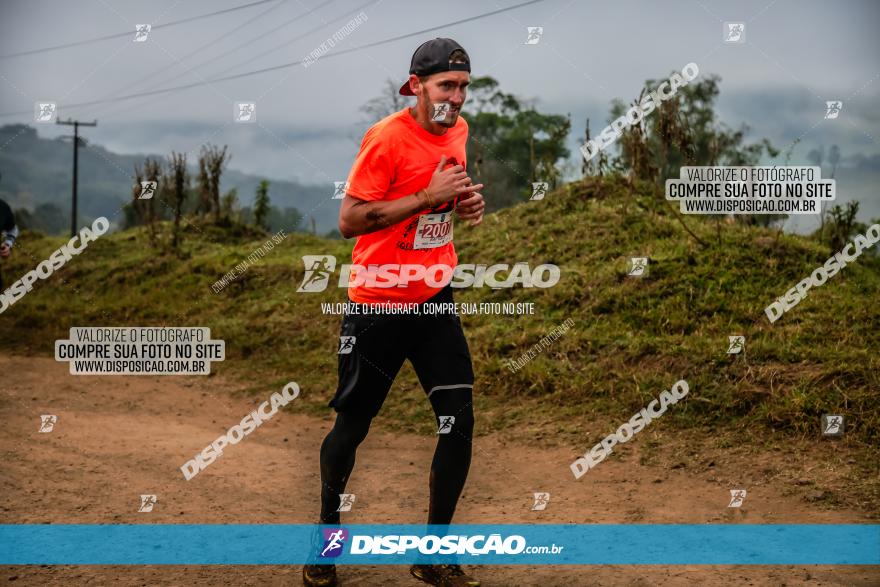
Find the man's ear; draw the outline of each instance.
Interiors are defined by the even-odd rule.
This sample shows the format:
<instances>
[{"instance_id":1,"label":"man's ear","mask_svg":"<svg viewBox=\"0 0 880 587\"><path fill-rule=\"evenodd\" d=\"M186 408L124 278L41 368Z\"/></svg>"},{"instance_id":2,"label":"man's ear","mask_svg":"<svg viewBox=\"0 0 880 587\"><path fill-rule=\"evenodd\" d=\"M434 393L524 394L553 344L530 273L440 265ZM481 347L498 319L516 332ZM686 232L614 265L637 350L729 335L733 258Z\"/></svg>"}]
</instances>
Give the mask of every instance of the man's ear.
<instances>
[{"instance_id":1,"label":"man's ear","mask_svg":"<svg viewBox=\"0 0 880 587\"><path fill-rule=\"evenodd\" d=\"M416 96L418 96L422 93L422 89L421 82L418 76L414 74L410 74L410 87ZM412 80L416 80L413 85Z\"/></svg>"}]
</instances>

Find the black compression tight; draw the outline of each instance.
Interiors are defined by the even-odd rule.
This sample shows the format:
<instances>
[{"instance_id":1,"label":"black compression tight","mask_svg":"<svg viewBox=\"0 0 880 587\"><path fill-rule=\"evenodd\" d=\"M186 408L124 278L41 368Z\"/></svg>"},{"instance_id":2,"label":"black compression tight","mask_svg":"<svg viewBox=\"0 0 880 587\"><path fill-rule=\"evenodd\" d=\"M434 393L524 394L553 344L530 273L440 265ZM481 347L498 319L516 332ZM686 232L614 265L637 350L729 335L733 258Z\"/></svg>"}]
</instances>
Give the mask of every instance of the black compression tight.
<instances>
[{"instance_id":1,"label":"black compression tight","mask_svg":"<svg viewBox=\"0 0 880 587\"><path fill-rule=\"evenodd\" d=\"M434 392L430 399L436 417L455 416L451 432L437 435L438 439L431 468L429 486L430 491L428 524L450 524L467 477L471 459L473 424L472 389L442 389ZM340 514L336 511L340 503L339 494L343 493L354 466L357 447L366 438L372 418L357 413L339 412L333 427L322 443L320 455L322 486L321 524L340 524ZM394 460L394 455L388 455L388 466L401 465ZM409 523L403 519L398 523Z\"/></svg>"}]
</instances>

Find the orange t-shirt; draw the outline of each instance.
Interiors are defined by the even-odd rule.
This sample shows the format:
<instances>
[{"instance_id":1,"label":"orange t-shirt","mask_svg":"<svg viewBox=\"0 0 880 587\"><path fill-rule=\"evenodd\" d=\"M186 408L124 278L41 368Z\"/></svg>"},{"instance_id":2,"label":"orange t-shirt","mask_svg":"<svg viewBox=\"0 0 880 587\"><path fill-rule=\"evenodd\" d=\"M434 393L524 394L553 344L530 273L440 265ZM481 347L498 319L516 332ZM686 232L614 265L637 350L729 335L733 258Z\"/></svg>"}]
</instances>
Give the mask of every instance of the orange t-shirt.
<instances>
[{"instance_id":1,"label":"orange t-shirt","mask_svg":"<svg viewBox=\"0 0 880 587\"><path fill-rule=\"evenodd\" d=\"M442 135L431 134L417 123L407 107L379 121L365 133L359 152L348 177L347 195L363 200L392 200L411 195L427 187L442 155L447 157L447 167L460 164L466 168L467 122L460 114L455 125ZM392 264L418 264L426 268L436 264L447 265L454 269L458 260L451 239L451 221L450 216L458 199L424 210L410 218L381 230L358 236L352 252L352 263L361 266ZM365 284L349 287L349 297L353 302L374 304L389 303L423 303L443 288L433 287L422 280L408 280L406 286L378 287ZM448 242L437 246L423 235L431 236L431 229L441 227L425 222L436 219L449 219ZM436 215L422 220L422 235L417 234L421 215ZM430 281L436 284L445 276L438 271Z\"/></svg>"}]
</instances>

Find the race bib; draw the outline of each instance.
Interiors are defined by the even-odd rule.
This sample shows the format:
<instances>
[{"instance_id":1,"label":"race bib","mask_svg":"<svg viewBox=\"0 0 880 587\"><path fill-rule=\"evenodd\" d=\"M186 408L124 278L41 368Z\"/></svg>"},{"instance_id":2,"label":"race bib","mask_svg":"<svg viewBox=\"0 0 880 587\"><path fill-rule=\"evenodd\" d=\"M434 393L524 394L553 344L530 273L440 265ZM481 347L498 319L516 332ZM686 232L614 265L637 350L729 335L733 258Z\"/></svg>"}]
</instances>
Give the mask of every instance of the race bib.
<instances>
[{"instance_id":1,"label":"race bib","mask_svg":"<svg viewBox=\"0 0 880 587\"><path fill-rule=\"evenodd\" d=\"M452 212L447 213L431 214L424 214L420 216L414 239L413 249L424 249L435 248L446 244L452 241L453 236L452 225Z\"/></svg>"}]
</instances>

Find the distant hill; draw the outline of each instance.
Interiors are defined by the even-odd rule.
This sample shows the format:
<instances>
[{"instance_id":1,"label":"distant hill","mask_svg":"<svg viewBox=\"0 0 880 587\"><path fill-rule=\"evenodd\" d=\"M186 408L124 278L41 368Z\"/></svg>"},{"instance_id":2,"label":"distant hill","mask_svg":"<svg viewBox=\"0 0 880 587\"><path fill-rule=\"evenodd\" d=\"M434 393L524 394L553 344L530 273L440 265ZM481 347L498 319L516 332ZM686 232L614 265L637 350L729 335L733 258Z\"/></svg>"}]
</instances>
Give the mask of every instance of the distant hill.
<instances>
[{"instance_id":1,"label":"distant hill","mask_svg":"<svg viewBox=\"0 0 880 587\"><path fill-rule=\"evenodd\" d=\"M64 213L64 227L69 225L72 175L72 145L70 139L49 139L39 137L36 127L20 124L0 126L0 160L0 199L6 200L13 209L24 208L33 211L40 204L47 203L56 204ZM120 155L113 153L96 144L89 144L79 150L78 211L81 225L89 223L96 217L111 214L131 199L134 164L141 166L148 155ZM267 179L271 182L269 192L272 204L276 208L296 207L305 217L307 224L309 215L314 216L317 231L322 234L337 227L338 217L338 202L332 201L333 185L317 186L250 175L227 168L221 178L221 194L236 187L240 207L252 206L255 190L261 180ZM197 172L197 154L189 158L191 175L194 179ZM164 161L168 153L149 155Z\"/></svg>"}]
</instances>

